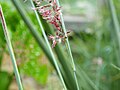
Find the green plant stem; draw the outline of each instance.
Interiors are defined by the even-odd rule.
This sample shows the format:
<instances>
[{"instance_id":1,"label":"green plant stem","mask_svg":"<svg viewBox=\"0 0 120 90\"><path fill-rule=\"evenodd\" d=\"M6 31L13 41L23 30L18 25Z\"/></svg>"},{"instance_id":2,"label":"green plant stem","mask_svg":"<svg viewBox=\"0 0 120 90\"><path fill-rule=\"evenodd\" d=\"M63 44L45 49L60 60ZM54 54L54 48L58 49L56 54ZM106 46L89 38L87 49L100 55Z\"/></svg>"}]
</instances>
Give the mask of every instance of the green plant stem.
<instances>
[{"instance_id":1,"label":"green plant stem","mask_svg":"<svg viewBox=\"0 0 120 90\"><path fill-rule=\"evenodd\" d=\"M119 53L118 56L120 53L120 28L119 24L120 26L118 19L115 7L113 1L114 0L108 0L109 5L110 9L113 22L115 28L116 38L117 36L118 46ZM120 67L120 56L118 61L119 65Z\"/></svg>"},{"instance_id":2,"label":"green plant stem","mask_svg":"<svg viewBox=\"0 0 120 90\"><path fill-rule=\"evenodd\" d=\"M89 83L94 89L94 90L98 90L100 89L96 86L95 82L94 84L93 82L84 71L85 70L82 70L79 66L79 69L81 72L83 76Z\"/></svg>"},{"instance_id":3,"label":"green plant stem","mask_svg":"<svg viewBox=\"0 0 120 90\"><path fill-rule=\"evenodd\" d=\"M110 64L111 66L120 71L120 68L113 64Z\"/></svg>"},{"instance_id":4,"label":"green plant stem","mask_svg":"<svg viewBox=\"0 0 120 90\"><path fill-rule=\"evenodd\" d=\"M69 42L67 35L66 27L65 26L63 17L61 11L60 13L60 17L62 25L62 27L66 37L67 37L66 39L67 43L67 47L71 58L72 65L74 76L76 82L77 88L77 90L79 90L79 86L76 73L76 69L73 57L70 46ZM56 1L58 5L59 8L60 6L59 0L56 0Z\"/></svg>"},{"instance_id":5,"label":"green plant stem","mask_svg":"<svg viewBox=\"0 0 120 90\"><path fill-rule=\"evenodd\" d=\"M14 71L16 78L19 89L19 90L23 90L23 89L20 77L17 66L15 57L12 46L9 35L6 24L5 20L2 9L1 4L0 7L0 17L2 24L4 33L8 47L10 56L11 58L14 70Z\"/></svg>"},{"instance_id":6,"label":"green plant stem","mask_svg":"<svg viewBox=\"0 0 120 90\"><path fill-rule=\"evenodd\" d=\"M67 89L72 90L76 90L76 84L74 78L70 69L71 67L67 60L67 57L65 57L65 53L63 49L61 48L59 44L57 45L56 45L54 49L55 51L61 66L61 68L60 68L62 72L64 78L65 84L66 82ZM42 18L39 13L39 16L43 26L44 26L44 31L45 29L47 33L55 34L54 33L54 31L52 27L43 19Z\"/></svg>"},{"instance_id":7,"label":"green plant stem","mask_svg":"<svg viewBox=\"0 0 120 90\"><path fill-rule=\"evenodd\" d=\"M63 85L65 90L67 90L65 83L60 70L56 60L53 52L47 37L46 35L43 27L38 14L36 10L34 10L37 20L39 24L41 30L46 42L52 57L54 63L57 70L59 76ZM30 0L33 8L35 8L34 4L32 0Z\"/></svg>"}]
</instances>

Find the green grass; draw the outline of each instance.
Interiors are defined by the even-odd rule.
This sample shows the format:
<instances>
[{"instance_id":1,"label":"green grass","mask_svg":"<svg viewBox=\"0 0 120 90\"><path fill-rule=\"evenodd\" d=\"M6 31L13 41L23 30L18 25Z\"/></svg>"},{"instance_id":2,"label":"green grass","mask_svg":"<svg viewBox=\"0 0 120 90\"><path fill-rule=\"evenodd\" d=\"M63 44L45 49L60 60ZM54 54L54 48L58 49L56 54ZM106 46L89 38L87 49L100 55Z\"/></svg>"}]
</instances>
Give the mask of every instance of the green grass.
<instances>
[{"instance_id":1,"label":"green grass","mask_svg":"<svg viewBox=\"0 0 120 90\"><path fill-rule=\"evenodd\" d=\"M119 34L118 36L119 30L119 25L120 15L119 10L120 6L119 4L119 0L114 0L116 1L111 2L111 0L105 0L101 6L97 7L98 11L99 14L96 14L98 18L99 19L95 21L82 26L84 28L78 27L79 31L75 32L74 31L72 32L70 37L69 38L69 43L67 40L66 44L60 44L51 50L50 47L48 48L50 45L46 37L50 34L54 34L54 30L52 26L50 25L39 15L39 19L36 19L36 16L31 9L32 5L31 7L30 0L25 3L14 0L12 0L13 4L11 7L15 6L18 12L14 9L9 10L8 12L5 12L5 16L9 16L5 20L8 21L8 28L13 29L18 31L11 31L10 33L12 41L13 40L15 48L14 52L18 51L16 49L20 50L25 49L22 53L23 54L19 53L20 54L16 53L15 54L18 60L19 58L22 62L19 67L22 75L30 76L30 77L34 78L39 85L45 87L47 78L51 72L49 72L49 68L42 64L37 62L42 58L39 57L46 55L47 58L56 71L58 75L59 79L60 82L61 80L59 76L60 76L56 67L55 62L57 62L57 65L61 74L62 79L64 80L63 85L69 90L119 90L120 86L119 87L120 81L119 64ZM64 20L62 20L63 28L64 26L64 30L66 33L66 28L64 24ZM37 20L41 20L40 21L41 26L42 24L43 32L40 25L40 28ZM16 41L23 45L19 47L21 45L16 45ZM9 79L8 82L5 82L4 86L8 84L9 83ZM12 15L13 13L11 10L15 11L14 14L16 15ZM11 18L17 16L15 20ZM37 57L36 54L40 54ZM31 45L33 46L31 50ZM4 42L2 41L0 40L0 42ZM54 56L50 55L53 54ZM12 13L10 14L7 13Z\"/></svg>"},{"instance_id":2,"label":"green grass","mask_svg":"<svg viewBox=\"0 0 120 90\"><path fill-rule=\"evenodd\" d=\"M2 23L4 33L6 40L6 41L8 48L9 52L12 62L14 70L14 71L16 78L19 90L23 90L21 79L19 74L17 66L15 57L12 46L10 39L9 34L6 23L2 9L1 4L0 6L0 19Z\"/></svg>"}]
</instances>

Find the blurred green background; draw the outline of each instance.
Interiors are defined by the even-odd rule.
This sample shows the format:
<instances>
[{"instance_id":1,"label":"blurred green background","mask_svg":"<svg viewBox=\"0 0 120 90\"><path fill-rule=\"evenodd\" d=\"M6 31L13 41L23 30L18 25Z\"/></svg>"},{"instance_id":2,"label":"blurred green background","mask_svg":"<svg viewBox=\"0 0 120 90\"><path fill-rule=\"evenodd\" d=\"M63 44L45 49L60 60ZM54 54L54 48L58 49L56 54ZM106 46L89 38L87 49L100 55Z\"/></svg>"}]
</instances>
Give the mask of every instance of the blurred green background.
<instances>
[{"instance_id":1,"label":"blurred green background","mask_svg":"<svg viewBox=\"0 0 120 90\"><path fill-rule=\"evenodd\" d=\"M69 38L70 43L74 59L78 68L81 67L88 76L96 85L96 86L100 88L100 90L120 90L120 54L120 47L119 42L120 38L117 37L116 28L118 28L115 23L120 21L120 0L112 0L114 1L114 5L115 6L110 6L109 0L60 0L62 6L63 14L66 26L66 28L72 30L71 34ZM22 80L23 85L25 90L62 90L62 85L61 87L60 81L52 65L50 64L48 59L31 34L26 26L26 25L10 0L0 0L0 4L2 5L4 15L6 20L12 43L15 54L17 60L17 64L19 69ZM14 75L13 70L12 64L10 58L7 47L3 32L2 26L0 21L0 90L18 90L18 89ZM23 2L22 0L20 1L23 5L23 6L26 10L36 27L36 31L39 27L36 21L30 6L29 1ZM114 14L116 14L118 18L114 22ZM116 13L112 11L112 7L115 7ZM41 32L39 30L39 34L42 36ZM119 29L119 33L118 35L120 35L120 31ZM119 27L119 23L117 23L118 25Z\"/></svg>"}]
</instances>

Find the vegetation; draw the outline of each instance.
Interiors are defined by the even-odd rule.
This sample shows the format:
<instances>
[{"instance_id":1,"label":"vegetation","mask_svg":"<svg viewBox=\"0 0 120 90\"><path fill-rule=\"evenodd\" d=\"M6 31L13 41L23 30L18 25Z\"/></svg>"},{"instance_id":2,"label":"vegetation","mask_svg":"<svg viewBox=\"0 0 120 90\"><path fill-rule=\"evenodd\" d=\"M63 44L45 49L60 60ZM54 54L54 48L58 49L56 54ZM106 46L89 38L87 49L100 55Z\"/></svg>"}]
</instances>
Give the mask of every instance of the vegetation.
<instances>
[{"instance_id":1,"label":"vegetation","mask_svg":"<svg viewBox=\"0 0 120 90\"><path fill-rule=\"evenodd\" d=\"M120 71L120 27L119 29L120 13L119 11L120 5L119 6L120 0L97 0L96 2L93 0L81 0L81 2L84 1L91 3L96 9L95 15L93 20L89 22L81 22L81 26L76 28L78 29L76 30L73 29L65 44L58 44L52 49L52 43L47 38L50 34L55 35L55 31L53 26L44 20L40 14L36 12L35 14L30 1L28 0L25 2L16 0L6 1L0 1L3 10L4 16L6 21L12 44L15 55L18 68L20 75L22 79L23 88L26 90L26 86L24 83L24 77L30 77L34 79L40 87L46 88L44 89L49 90L55 90L54 87L50 89L48 85L53 84L56 82L48 83L49 77L54 76L53 72L56 71L56 75L54 75L59 77L59 81L57 82L58 88L60 85L60 90L67 88L69 90L119 90L120 76L119 69ZM14 73L9 73L11 72L3 70L3 62L5 55L8 55L8 51L7 44L2 27L2 22L0 22L0 84L0 90L9 90L12 82L14 81ZM64 8L64 5L71 5L75 0L61 0L61 3L64 14L76 15L72 13L74 12L78 15L76 16L82 16L87 12L83 10L77 13L80 9L74 5L71 11ZM71 57L73 56L73 62L71 62ZM64 22L62 21L63 29L64 27ZM40 16L36 19L36 15ZM41 20L39 24L37 20ZM42 26L38 27L40 23ZM69 29L69 27L66 28ZM74 63L75 61L75 67Z\"/></svg>"}]
</instances>

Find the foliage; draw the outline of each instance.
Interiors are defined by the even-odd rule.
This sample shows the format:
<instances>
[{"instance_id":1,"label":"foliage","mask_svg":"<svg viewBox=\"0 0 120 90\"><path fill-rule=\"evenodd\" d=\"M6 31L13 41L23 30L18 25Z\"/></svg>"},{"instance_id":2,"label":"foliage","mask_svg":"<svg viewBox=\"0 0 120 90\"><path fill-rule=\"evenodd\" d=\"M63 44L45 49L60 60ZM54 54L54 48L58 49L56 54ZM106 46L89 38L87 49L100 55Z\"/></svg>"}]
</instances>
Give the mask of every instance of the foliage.
<instances>
[{"instance_id":1,"label":"foliage","mask_svg":"<svg viewBox=\"0 0 120 90\"><path fill-rule=\"evenodd\" d=\"M12 76L8 74L10 73L5 72L1 71L3 72L0 72L0 84L1 82L0 86L1 90L8 90L9 88L10 82L11 84Z\"/></svg>"},{"instance_id":2,"label":"foliage","mask_svg":"<svg viewBox=\"0 0 120 90\"><path fill-rule=\"evenodd\" d=\"M94 5L96 6L98 10L97 14L98 13L96 17L98 17L96 21L88 23L87 24L82 26L84 28L78 27L79 31L80 32L73 32L72 36L69 38L72 51L76 67L77 67L77 72L78 82L81 89L79 90L119 90L120 86L119 85L120 81L119 72L119 67L120 63L119 62L120 58L118 50L118 43L115 31L115 28L114 23L112 17L111 10L109 4L109 0L104 0L101 6ZM8 8L12 8L14 9L8 10L10 11L4 9L6 19L8 26L11 31L11 37L13 44L19 67L20 70L22 75L26 75L32 77L40 84L45 85L49 74L49 70L46 64L41 63L42 56L43 58L45 53L48 58L48 59L56 70L54 63L44 39L41 35L41 31L39 31L39 28L35 19L35 16L32 11L29 7L31 7L29 2L28 1L22 5L21 4L21 8L27 15L23 18L23 15L21 19L19 14L23 13L25 13L18 10L20 12L19 13L13 8L13 6L7 7L8 5L6 4L2 5ZM57 45L53 50L57 60L57 62L63 77L66 85L69 90L76 90L75 80L74 80L69 56L65 47L65 45ZM42 19L41 18L42 23L47 35L54 32L54 31L48 23L47 23ZM120 0L113 0L114 2L115 8L117 13L118 21L120 21L120 14L119 10L120 6L119 4ZM33 27L31 30L35 31L30 34L28 30L30 30L30 27L27 28L26 25L30 26L25 21L25 17L27 20L29 16L30 17L30 21L32 21L31 27ZM0 42L3 44L0 44L1 45L5 47L5 43L4 39L1 39L5 36L0 32ZM63 4L62 5L70 3L70 5L73 5L74 0L62 0ZM70 13L75 10L76 13L78 10L76 6L68 12L70 12ZM35 37L36 34L34 32L37 32L37 30L40 37ZM0 54L2 58L3 48L2 48ZM93 0L89 0L90 1L95 3L93 4L98 4ZM41 43L43 39L43 46ZM27 3L26 7L24 5ZM33 30L35 28L36 31ZM22 0L21 3L23 4ZM15 17L14 19L12 18Z\"/></svg>"},{"instance_id":3,"label":"foliage","mask_svg":"<svg viewBox=\"0 0 120 90\"><path fill-rule=\"evenodd\" d=\"M7 23L11 38L12 42L16 57L17 61L18 64L21 72L21 74L29 76L35 78L36 81L40 84L44 85L46 83L48 75L48 68L46 64L42 65L40 64L43 62L39 60L44 57L43 52L41 50L38 46L34 39L31 35L27 30L27 29L24 23L21 19L19 15L16 11L14 7L13 7L11 3L8 5L9 4L2 2L4 3L1 3L3 7L3 11L5 12L5 16ZM1 54L0 53L1 57L4 52L3 51L3 47L5 51L5 44L4 35L2 29L0 29L0 35L1 33L0 38L1 36L0 40L1 44L0 43ZM37 72L32 72L30 74L29 70L32 70ZM8 10L6 9L11 8L13 9ZM41 76L40 78L38 74L42 75ZM7 53L7 52L4 53L8 54ZM3 59L1 58L0 60L1 60ZM11 23L12 21L12 25ZM9 14L10 13L12 14ZM32 15L31 16L32 18ZM36 70L37 68L37 71Z\"/></svg>"}]
</instances>

